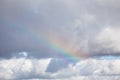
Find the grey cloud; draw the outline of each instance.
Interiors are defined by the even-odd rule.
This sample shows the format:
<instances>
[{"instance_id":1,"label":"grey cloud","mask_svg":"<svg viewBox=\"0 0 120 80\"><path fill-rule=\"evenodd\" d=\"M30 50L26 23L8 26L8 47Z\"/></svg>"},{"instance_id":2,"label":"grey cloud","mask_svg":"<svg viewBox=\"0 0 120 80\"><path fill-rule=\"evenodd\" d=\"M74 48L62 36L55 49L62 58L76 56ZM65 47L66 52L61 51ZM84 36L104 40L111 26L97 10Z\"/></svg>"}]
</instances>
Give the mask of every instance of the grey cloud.
<instances>
[{"instance_id":1,"label":"grey cloud","mask_svg":"<svg viewBox=\"0 0 120 80\"><path fill-rule=\"evenodd\" d=\"M60 42L66 43L64 44L67 45L71 45L70 49L74 48L79 52L83 52L83 54L91 55L96 54L94 55L104 54L108 54L108 53L112 55L117 52L117 54L119 54L119 50L118 46L119 42L119 34L117 37L115 32L119 32L119 27L120 23L119 24L120 18L119 16L120 12L120 5L119 7L120 2L117 0L78 0L69 0L63 1L65 0L54 0L50 1L46 0L46 1L42 0L38 1L39 0L24 0L18 1L14 0L8 1L10 0L1 0L0 3L0 18L1 16L0 25L0 55L2 57L10 57L14 52L25 51L31 52L32 53L30 54L35 55L40 57L55 56L50 53L52 53L51 46L49 46L44 43L44 38L42 41L40 37L45 37L45 39L48 39L54 36L58 38ZM106 40L107 34L106 32L101 36L98 36L109 26L105 26L108 25L115 31L112 33L108 34L111 35L116 36L115 39L117 39L113 41L114 37L108 37L113 40L111 42L108 38L108 40ZM118 30L117 30L113 28L117 28ZM29 31L27 30L25 29L29 29ZM34 54L32 54L33 51Z\"/></svg>"},{"instance_id":2,"label":"grey cloud","mask_svg":"<svg viewBox=\"0 0 120 80\"><path fill-rule=\"evenodd\" d=\"M69 65L67 64L70 64L70 62L68 62L63 59L55 58L57 59L52 59L48 66L47 70L45 71L48 72L52 72L53 73L65 68Z\"/></svg>"}]
</instances>

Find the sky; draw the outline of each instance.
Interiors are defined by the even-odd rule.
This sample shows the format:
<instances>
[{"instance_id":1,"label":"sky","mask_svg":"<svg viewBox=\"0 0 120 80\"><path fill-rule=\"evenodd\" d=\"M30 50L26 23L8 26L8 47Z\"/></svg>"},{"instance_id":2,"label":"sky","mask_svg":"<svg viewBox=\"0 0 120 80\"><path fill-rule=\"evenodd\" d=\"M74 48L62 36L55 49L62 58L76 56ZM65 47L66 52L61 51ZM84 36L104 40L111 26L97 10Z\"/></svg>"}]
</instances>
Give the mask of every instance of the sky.
<instances>
[{"instance_id":1,"label":"sky","mask_svg":"<svg viewBox=\"0 0 120 80\"><path fill-rule=\"evenodd\" d=\"M118 80L120 77L120 70L119 72L120 62L120 35L119 37L120 31L120 15L119 17L120 11L120 0L0 0L0 65L0 79L44 79L71 80L75 80L73 79L80 80L107 80L105 79ZM63 73L68 72L65 74Z\"/></svg>"}]
</instances>

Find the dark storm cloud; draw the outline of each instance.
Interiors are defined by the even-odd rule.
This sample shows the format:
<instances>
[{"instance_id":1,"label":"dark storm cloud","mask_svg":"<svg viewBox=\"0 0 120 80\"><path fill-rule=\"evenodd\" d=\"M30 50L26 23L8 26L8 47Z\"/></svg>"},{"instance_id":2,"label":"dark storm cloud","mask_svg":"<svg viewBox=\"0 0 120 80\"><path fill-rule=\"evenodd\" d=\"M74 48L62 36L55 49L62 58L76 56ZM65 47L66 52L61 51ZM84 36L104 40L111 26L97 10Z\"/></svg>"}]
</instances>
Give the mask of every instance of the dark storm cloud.
<instances>
[{"instance_id":1,"label":"dark storm cloud","mask_svg":"<svg viewBox=\"0 0 120 80\"><path fill-rule=\"evenodd\" d=\"M53 1L45 0L18 0L1 0L0 3L0 56L3 57L9 57L14 53L21 51L35 52L36 53L31 53L30 55L42 57L53 56L53 50L51 50L51 46L47 45L44 42L44 38L42 41L41 38L46 37L50 37L45 35L56 35L60 40L61 41L65 42L65 46L69 44L74 48L81 52L91 55L108 54L114 55L115 53L119 54L120 50L119 46L120 40L119 34L120 30L119 26L120 16L119 17L120 11L120 1L116 0L83 0L73 0L65 0L67 1L61 0L51 0Z\"/></svg>"}]
</instances>

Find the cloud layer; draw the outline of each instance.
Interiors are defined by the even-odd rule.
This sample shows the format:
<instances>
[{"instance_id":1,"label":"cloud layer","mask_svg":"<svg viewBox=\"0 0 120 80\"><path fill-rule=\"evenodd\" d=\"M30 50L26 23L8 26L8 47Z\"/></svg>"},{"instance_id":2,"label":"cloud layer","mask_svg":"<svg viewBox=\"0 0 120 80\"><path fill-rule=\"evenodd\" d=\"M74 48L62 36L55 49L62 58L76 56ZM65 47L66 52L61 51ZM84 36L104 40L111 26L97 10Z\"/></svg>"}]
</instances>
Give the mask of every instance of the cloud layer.
<instances>
[{"instance_id":1,"label":"cloud layer","mask_svg":"<svg viewBox=\"0 0 120 80\"><path fill-rule=\"evenodd\" d=\"M120 58L114 57L111 56L111 57L92 58L91 58L84 60L82 59L76 63L68 62L64 59L55 58L41 59L30 58L24 57L20 57L18 58L14 57L10 59L1 59L0 62L0 79L38 79L38 80L42 79L46 79L53 80L51 79L62 80L60 79L66 80L70 79L71 80L90 80L107 80L105 79L114 80L119 80L120 76Z\"/></svg>"},{"instance_id":2,"label":"cloud layer","mask_svg":"<svg viewBox=\"0 0 120 80\"><path fill-rule=\"evenodd\" d=\"M120 1L118 0L83 0L73 0L51 0L53 1L45 0L47 1L41 0L24 0L18 1L14 0L8 1L10 0L1 0L0 3L0 18L1 16L0 25L0 53L1 57L8 57L11 55L10 53L22 51L36 52L36 56L35 54L30 54L37 57L42 57L55 56L50 54L52 50L51 50L50 46L46 45L43 42L42 38L44 38L49 41L53 42L57 41L60 43L53 43L59 45L61 47L69 50L74 49L80 53L85 54L85 53L89 55L99 55L109 54L114 55L119 54L120 50L119 48L120 38L118 34L119 34L120 30L120 22L119 24L120 18L119 16L120 12L120 5L119 7ZM43 54L37 54L38 53L45 53Z\"/></svg>"}]
</instances>

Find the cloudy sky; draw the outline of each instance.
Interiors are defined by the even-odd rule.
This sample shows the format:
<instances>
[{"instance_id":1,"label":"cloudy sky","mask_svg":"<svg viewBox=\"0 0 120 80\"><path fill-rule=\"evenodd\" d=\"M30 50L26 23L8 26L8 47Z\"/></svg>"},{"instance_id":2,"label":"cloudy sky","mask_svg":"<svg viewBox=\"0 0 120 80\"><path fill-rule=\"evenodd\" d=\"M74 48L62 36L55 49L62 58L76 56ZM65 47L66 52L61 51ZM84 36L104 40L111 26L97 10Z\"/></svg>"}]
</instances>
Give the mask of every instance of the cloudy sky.
<instances>
[{"instance_id":1,"label":"cloudy sky","mask_svg":"<svg viewBox=\"0 0 120 80\"><path fill-rule=\"evenodd\" d=\"M118 0L0 0L0 79L44 79L71 80L107 80L105 79L118 80L120 77L120 56L120 35L119 37L120 31L120 1Z\"/></svg>"}]
</instances>

